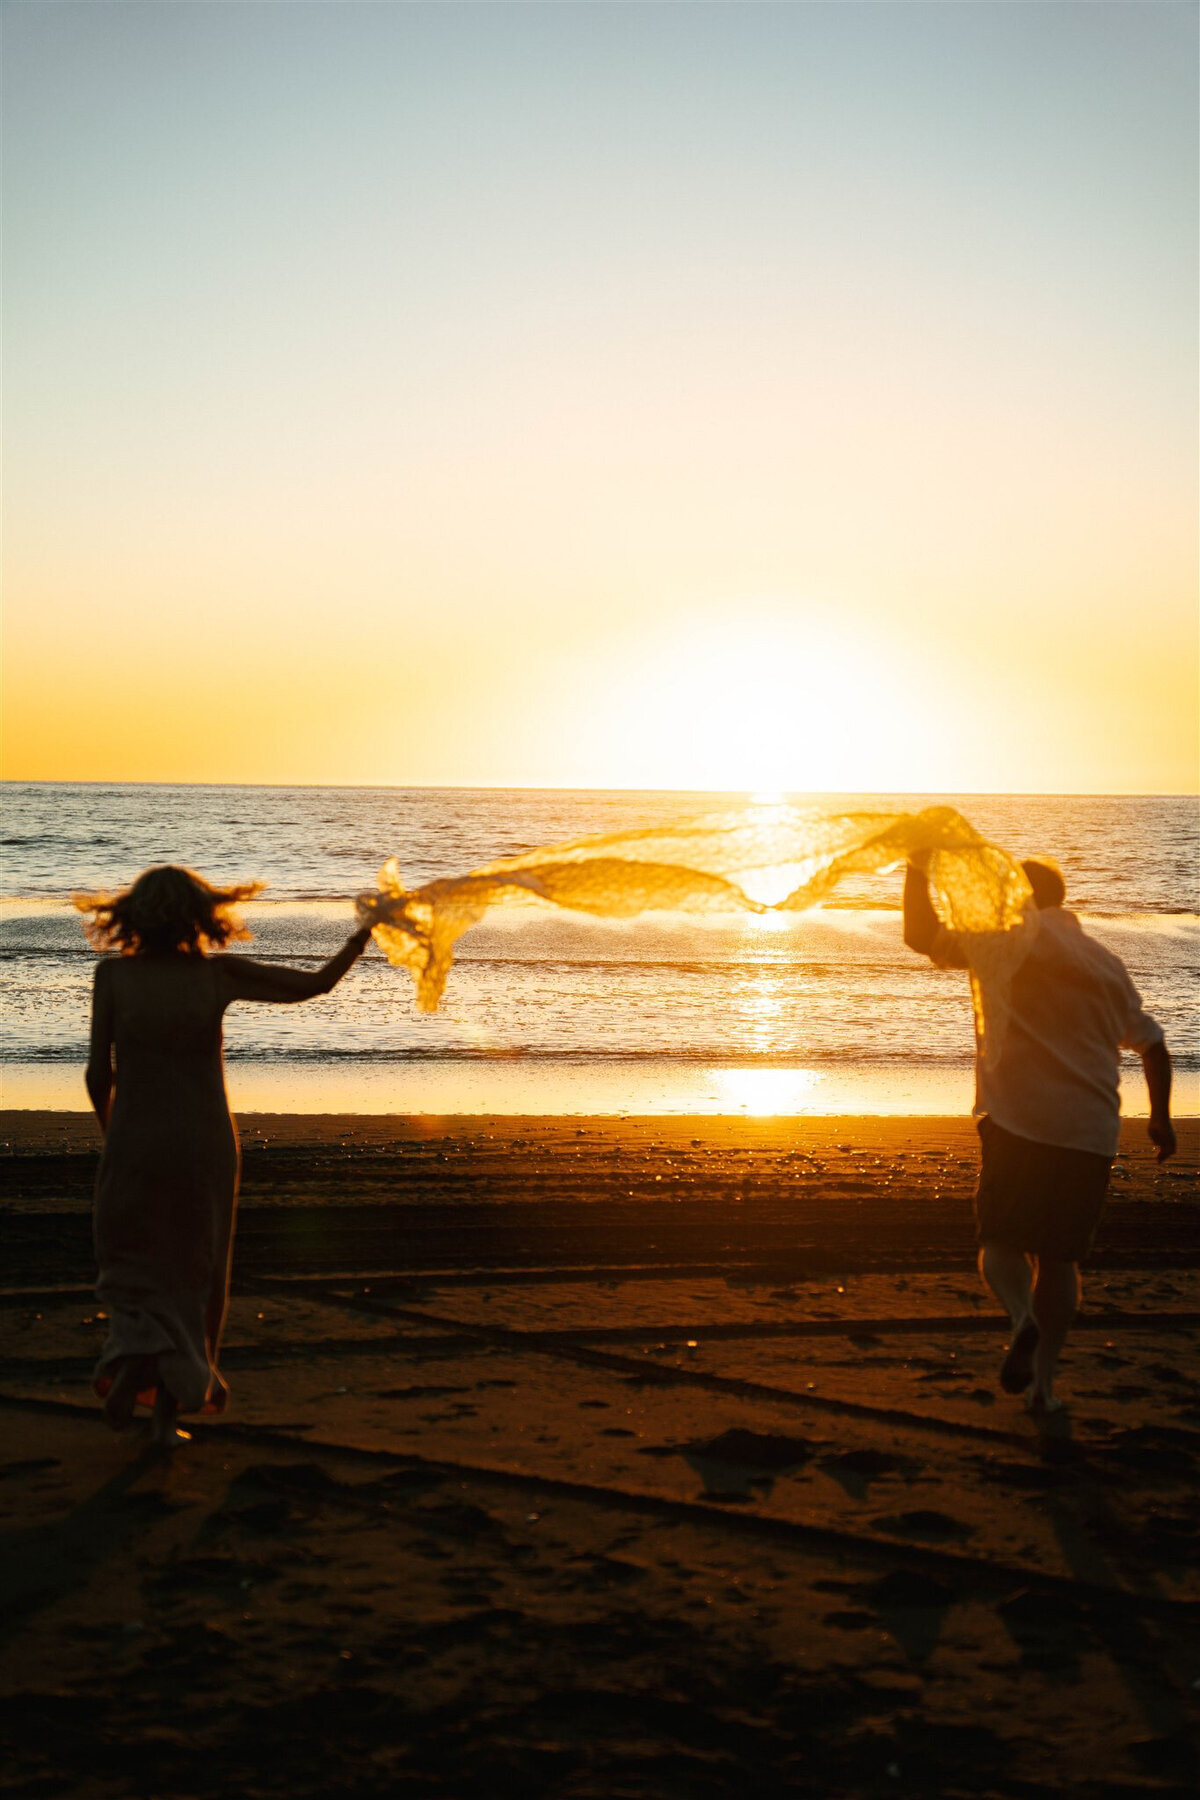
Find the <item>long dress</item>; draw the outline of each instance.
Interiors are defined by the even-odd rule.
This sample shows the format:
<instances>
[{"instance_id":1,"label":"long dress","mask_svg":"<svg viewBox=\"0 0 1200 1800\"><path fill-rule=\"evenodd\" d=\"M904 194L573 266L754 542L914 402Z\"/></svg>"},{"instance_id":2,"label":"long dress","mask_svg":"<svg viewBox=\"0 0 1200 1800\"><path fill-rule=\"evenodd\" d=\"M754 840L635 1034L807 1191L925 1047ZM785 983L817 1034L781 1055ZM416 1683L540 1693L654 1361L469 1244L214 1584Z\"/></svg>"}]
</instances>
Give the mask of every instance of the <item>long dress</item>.
<instances>
[{"instance_id":1,"label":"long dress","mask_svg":"<svg viewBox=\"0 0 1200 1800\"><path fill-rule=\"evenodd\" d=\"M222 1015L233 994L221 957L194 955L113 957L99 967L97 1005L103 989L116 1065L114 1099L95 1189L94 1240L98 1269L97 1298L109 1317L109 1332L93 1379L97 1394L107 1393L120 1358L157 1359L158 1379L149 1374L137 1398L152 1404L159 1377L182 1411L223 1411L229 1393L216 1363L227 1303L239 1164L238 1141L226 1098L222 1061Z\"/></svg>"}]
</instances>

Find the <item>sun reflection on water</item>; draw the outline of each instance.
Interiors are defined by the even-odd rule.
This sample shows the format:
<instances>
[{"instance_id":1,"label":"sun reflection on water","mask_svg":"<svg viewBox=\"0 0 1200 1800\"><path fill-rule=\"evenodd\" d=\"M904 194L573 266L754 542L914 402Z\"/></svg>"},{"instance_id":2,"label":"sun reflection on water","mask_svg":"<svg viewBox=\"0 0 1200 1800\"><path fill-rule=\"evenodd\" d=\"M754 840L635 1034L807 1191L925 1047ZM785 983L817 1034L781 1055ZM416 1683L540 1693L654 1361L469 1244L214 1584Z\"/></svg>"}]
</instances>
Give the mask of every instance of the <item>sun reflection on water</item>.
<instances>
[{"instance_id":1,"label":"sun reflection on water","mask_svg":"<svg viewBox=\"0 0 1200 1800\"><path fill-rule=\"evenodd\" d=\"M730 995L730 1010L750 1039L753 1049L761 1051L780 1051L785 1045L776 1041L777 1031L785 1013L780 979L774 971L764 970L736 981Z\"/></svg>"},{"instance_id":2,"label":"sun reflection on water","mask_svg":"<svg viewBox=\"0 0 1200 1800\"><path fill-rule=\"evenodd\" d=\"M741 1068L712 1069L721 1101L755 1116L786 1114L802 1110L824 1078L820 1072L811 1069Z\"/></svg>"}]
</instances>

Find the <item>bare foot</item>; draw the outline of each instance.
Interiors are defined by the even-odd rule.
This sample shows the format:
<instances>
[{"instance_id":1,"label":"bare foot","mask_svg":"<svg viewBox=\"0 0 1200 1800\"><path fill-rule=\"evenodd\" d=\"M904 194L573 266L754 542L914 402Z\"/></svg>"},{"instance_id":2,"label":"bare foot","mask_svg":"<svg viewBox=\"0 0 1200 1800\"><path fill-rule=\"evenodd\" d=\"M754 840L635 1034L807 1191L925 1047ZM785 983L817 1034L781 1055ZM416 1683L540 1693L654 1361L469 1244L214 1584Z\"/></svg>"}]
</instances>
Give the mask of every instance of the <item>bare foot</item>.
<instances>
[{"instance_id":1,"label":"bare foot","mask_svg":"<svg viewBox=\"0 0 1200 1800\"><path fill-rule=\"evenodd\" d=\"M1026 1397L1025 1406L1030 1415L1041 1416L1052 1414L1063 1410L1063 1402L1054 1395L1052 1391L1041 1391L1034 1388Z\"/></svg>"},{"instance_id":2,"label":"bare foot","mask_svg":"<svg viewBox=\"0 0 1200 1800\"><path fill-rule=\"evenodd\" d=\"M138 1392L146 1376L142 1358L128 1357L120 1362L108 1393L103 1402L103 1414L106 1421L114 1431L122 1431L128 1427L133 1417Z\"/></svg>"}]
</instances>

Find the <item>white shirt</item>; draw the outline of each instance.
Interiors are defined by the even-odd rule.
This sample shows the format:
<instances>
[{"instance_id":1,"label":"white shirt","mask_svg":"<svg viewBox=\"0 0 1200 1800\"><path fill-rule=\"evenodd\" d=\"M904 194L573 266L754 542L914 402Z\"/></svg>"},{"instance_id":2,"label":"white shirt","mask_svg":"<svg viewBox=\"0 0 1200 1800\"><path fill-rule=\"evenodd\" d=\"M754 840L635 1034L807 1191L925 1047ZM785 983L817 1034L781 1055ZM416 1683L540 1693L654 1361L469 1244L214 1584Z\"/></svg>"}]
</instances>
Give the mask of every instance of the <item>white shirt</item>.
<instances>
[{"instance_id":1,"label":"white shirt","mask_svg":"<svg viewBox=\"0 0 1200 1800\"><path fill-rule=\"evenodd\" d=\"M1008 1021L998 1055L985 1059L977 1054L975 1115L987 1113L999 1126L1022 1138L1113 1157L1119 1142L1119 1049L1143 1050L1164 1039L1160 1026L1142 1007L1141 999L1122 961L1083 931L1075 914L1058 906L1041 910L1031 947L1012 978ZM972 957L972 935L940 929L929 954L942 967L967 967L981 974Z\"/></svg>"}]
</instances>

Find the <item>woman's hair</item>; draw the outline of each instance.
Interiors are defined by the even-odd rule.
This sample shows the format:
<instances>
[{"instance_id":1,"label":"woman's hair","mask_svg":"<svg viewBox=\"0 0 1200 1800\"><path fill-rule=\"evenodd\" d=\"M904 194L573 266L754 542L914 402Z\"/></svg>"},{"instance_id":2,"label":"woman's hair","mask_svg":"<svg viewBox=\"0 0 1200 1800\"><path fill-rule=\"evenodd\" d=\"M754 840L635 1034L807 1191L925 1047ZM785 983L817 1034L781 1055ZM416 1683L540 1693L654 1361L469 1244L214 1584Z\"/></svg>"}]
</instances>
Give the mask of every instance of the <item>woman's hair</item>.
<instances>
[{"instance_id":1,"label":"woman's hair","mask_svg":"<svg viewBox=\"0 0 1200 1800\"><path fill-rule=\"evenodd\" d=\"M101 951L117 949L127 955L149 952L203 953L252 936L230 909L258 893L264 884L256 881L218 889L189 868L161 865L145 870L128 888L116 894L72 894L73 905L88 916L83 929L93 947Z\"/></svg>"}]
</instances>

